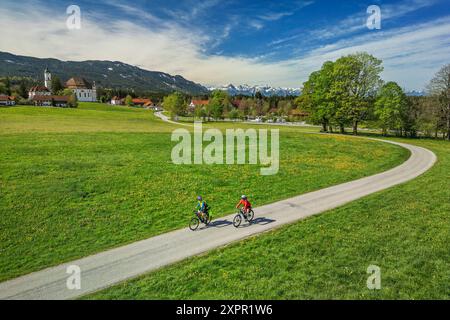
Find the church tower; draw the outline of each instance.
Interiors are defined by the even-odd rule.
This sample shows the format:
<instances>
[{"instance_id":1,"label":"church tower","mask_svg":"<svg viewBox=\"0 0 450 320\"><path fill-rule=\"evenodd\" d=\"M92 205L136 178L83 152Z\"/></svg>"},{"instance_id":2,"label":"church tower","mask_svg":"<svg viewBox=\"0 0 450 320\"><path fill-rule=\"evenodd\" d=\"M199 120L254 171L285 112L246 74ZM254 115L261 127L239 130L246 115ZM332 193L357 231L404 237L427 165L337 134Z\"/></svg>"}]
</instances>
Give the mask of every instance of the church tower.
<instances>
[{"instance_id":1,"label":"church tower","mask_svg":"<svg viewBox=\"0 0 450 320\"><path fill-rule=\"evenodd\" d=\"M50 91L52 91L51 85L52 87L51 80L51 74L47 67L44 72L44 79L45 87Z\"/></svg>"},{"instance_id":2,"label":"church tower","mask_svg":"<svg viewBox=\"0 0 450 320\"><path fill-rule=\"evenodd\" d=\"M96 85L95 81L93 81L92 92L92 100L93 102L97 102L97 92Z\"/></svg>"}]
</instances>

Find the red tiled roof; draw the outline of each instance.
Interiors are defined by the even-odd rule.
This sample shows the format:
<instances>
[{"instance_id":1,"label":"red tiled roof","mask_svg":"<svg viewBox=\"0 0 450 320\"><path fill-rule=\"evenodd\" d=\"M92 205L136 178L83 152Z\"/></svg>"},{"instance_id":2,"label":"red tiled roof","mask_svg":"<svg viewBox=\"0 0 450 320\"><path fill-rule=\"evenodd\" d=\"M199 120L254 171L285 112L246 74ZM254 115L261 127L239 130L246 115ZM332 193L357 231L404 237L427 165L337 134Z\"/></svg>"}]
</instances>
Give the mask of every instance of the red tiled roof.
<instances>
[{"instance_id":1,"label":"red tiled roof","mask_svg":"<svg viewBox=\"0 0 450 320\"><path fill-rule=\"evenodd\" d=\"M307 112L301 110L295 109L294 109L290 111L290 114L296 116L308 116L311 115Z\"/></svg>"},{"instance_id":2,"label":"red tiled roof","mask_svg":"<svg viewBox=\"0 0 450 320\"><path fill-rule=\"evenodd\" d=\"M70 98L70 96L52 96L53 100L57 102L68 102Z\"/></svg>"},{"instance_id":3,"label":"red tiled roof","mask_svg":"<svg viewBox=\"0 0 450 320\"><path fill-rule=\"evenodd\" d=\"M32 87L29 91L30 92L49 92L49 89L43 86L36 86Z\"/></svg>"},{"instance_id":4,"label":"red tiled roof","mask_svg":"<svg viewBox=\"0 0 450 320\"><path fill-rule=\"evenodd\" d=\"M132 99L133 104L140 104L144 105L148 104L152 104L152 101L150 99L134 98L136 99Z\"/></svg>"},{"instance_id":5,"label":"red tiled roof","mask_svg":"<svg viewBox=\"0 0 450 320\"><path fill-rule=\"evenodd\" d=\"M57 96L50 95L46 96L35 96L31 99L34 101L49 101L64 102L68 102L70 98L69 96Z\"/></svg>"},{"instance_id":6,"label":"red tiled roof","mask_svg":"<svg viewBox=\"0 0 450 320\"><path fill-rule=\"evenodd\" d=\"M0 95L0 101L11 101L15 100L15 97L11 96L4 95Z\"/></svg>"},{"instance_id":7,"label":"red tiled roof","mask_svg":"<svg viewBox=\"0 0 450 320\"><path fill-rule=\"evenodd\" d=\"M92 89L92 85L86 80L83 78L77 77L76 77L69 79L66 83L66 87L70 89Z\"/></svg>"},{"instance_id":8,"label":"red tiled roof","mask_svg":"<svg viewBox=\"0 0 450 320\"><path fill-rule=\"evenodd\" d=\"M207 100L192 100L192 102L190 102L196 106L201 106L208 105L209 103L209 101Z\"/></svg>"}]
</instances>

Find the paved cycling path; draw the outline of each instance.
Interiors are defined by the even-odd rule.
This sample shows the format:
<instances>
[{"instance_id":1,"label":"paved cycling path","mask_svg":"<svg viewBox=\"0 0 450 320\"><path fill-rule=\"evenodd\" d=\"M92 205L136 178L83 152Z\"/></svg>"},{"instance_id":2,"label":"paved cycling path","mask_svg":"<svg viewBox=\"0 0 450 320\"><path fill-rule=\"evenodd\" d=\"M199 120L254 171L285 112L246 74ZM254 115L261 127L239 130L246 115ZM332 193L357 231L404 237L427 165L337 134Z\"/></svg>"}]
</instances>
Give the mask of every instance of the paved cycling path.
<instances>
[{"instance_id":1,"label":"paved cycling path","mask_svg":"<svg viewBox=\"0 0 450 320\"><path fill-rule=\"evenodd\" d=\"M175 231L124 246L17 278L0 284L0 299L66 299L75 298L98 290L162 267L231 243L259 233L273 229L340 206L373 193L380 191L416 178L432 167L436 160L435 154L428 150L420 147L389 141L385 141L409 149L412 155L405 163L388 171L372 176L305 194L286 200L255 208L255 221L251 226L245 225L236 230L232 225L233 215L221 218L213 222L210 227L193 232L187 228ZM67 267L73 265L79 266L81 270L81 290L69 290L66 285L69 274L66 273Z\"/></svg>"}]
</instances>

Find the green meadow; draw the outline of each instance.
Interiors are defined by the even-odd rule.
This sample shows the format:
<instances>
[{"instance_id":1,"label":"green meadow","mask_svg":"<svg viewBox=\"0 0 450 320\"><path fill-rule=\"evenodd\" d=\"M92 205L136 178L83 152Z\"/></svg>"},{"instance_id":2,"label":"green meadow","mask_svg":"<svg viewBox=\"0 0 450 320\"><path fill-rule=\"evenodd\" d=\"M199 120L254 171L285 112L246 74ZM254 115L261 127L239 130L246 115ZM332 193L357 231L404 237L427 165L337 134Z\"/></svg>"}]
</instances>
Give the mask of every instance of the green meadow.
<instances>
[{"instance_id":1,"label":"green meadow","mask_svg":"<svg viewBox=\"0 0 450 320\"><path fill-rule=\"evenodd\" d=\"M369 196L344 206L262 235L257 236L159 270L86 297L90 299L311 299L450 299L450 143L442 141L395 139L428 148L437 154L439 161L431 170L415 180ZM381 290L368 290L366 283L369 276L367 269L370 265L377 265L381 271Z\"/></svg>"},{"instance_id":2,"label":"green meadow","mask_svg":"<svg viewBox=\"0 0 450 320\"><path fill-rule=\"evenodd\" d=\"M261 205L383 171L402 163L410 155L407 151L394 145L342 136L311 135L300 128L280 128L280 170L277 175L263 176L259 175L260 166L250 165L223 166L219 165L174 165L171 160L171 151L175 144L171 139L171 133L177 126L164 123L155 117L150 110L82 103L78 109L65 109L26 107L0 108L0 247L0 281L8 279L186 226L199 193L210 203L215 218L231 213L241 194L248 194L255 207ZM179 297L203 297L207 292L218 293L216 297L242 297L246 292L265 297L255 289L278 284L268 279L276 269L267 269L262 273L258 271L258 263L281 267L287 264L287 269L278 271L278 278L289 271L293 259L301 260L309 251L301 252L301 248L308 248L307 230L316 241L317 255L310 251L311 258L334 260L331 254L333 234L347 235L349 230L357 229L357 221L346 223L344 214L328 226L311 219L269 235L265 235L177 266L169 268L103 294L98 297L174 298ZM238 268L228 266L237 261L253 261L248 258L254 259L246 279L254 283L245 290L246 282L230 281L237 276ZM209 281L202 284L187 284L203 265L208 265ZM278 240L268 240L277 236L286 237L283 241L285 250L299 250L298 254L284 261L278 257L286 253L277 247ZM378 219L366 210L354 213L353 219ZM217 124L206 126L219 128L248 127L241 124ZM267 247L266 241L272 243L273 247ZM285 232L291 233L289 242ZM215 285L225 284L220 290ZM316 219L326 219L328 214ZM136 292L136 286L143 289Z\"/></svg>"}]
</instances>

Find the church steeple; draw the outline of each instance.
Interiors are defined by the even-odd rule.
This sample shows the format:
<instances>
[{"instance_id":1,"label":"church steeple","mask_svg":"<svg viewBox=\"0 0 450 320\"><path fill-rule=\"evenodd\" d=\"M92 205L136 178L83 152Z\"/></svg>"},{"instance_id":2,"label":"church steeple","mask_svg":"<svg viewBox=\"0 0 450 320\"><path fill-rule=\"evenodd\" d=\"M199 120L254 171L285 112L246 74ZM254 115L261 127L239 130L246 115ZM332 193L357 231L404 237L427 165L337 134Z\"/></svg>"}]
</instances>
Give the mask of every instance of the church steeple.
<instances>
[{"instance_id":1,"label":"church steeple","mask_svg":"<svg viewBox=\"0 0 450 320\"><path fill-rule=\"evenodd\" d=\"M45 87L50 91L52 91L51 82L51 74L48 68L46 68L44 72L44 79Z\"/></svg>"}]
</instances>

